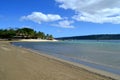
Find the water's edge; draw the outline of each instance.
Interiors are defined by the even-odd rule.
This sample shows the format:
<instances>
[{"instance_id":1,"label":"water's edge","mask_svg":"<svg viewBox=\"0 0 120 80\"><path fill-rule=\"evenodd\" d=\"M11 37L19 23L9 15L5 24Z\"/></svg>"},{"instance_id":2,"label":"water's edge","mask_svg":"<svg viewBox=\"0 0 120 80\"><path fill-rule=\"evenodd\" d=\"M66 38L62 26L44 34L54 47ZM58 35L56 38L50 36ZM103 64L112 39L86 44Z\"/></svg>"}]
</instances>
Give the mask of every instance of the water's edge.
<instances>
[{"instance_id":1,"label":"water's edge","mask_svg":"<svg viewBox=\"0 0 120 80\"><path fill-rule=\"evenodd\" d=\"M11 45L17 47L25 49L31 51L31 52L36 53L42 56L50 58L64 63L64 62L75 66L78 67L82 68L91 72L98 75L107 77L112 78L113 78L113 80L115 79L120 80L120 72L116 71L118 70L112 70L111 68L101 65L103 66L96 64L83 61L81 61L71 58L60 55L50 55L43 52L40 52L40 51L29 48L18 46L15 45L11 43Z\"/></svg>"}]
</instances>

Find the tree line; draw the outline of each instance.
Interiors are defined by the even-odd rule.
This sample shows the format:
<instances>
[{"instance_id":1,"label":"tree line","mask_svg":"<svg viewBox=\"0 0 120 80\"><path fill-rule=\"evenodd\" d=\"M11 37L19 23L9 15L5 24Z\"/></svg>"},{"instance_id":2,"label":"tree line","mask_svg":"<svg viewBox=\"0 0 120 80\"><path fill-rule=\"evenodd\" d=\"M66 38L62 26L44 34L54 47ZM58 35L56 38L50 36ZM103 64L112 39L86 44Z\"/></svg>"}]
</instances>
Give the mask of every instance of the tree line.
<instances>
[{"instance_id":1,"label":"tree line","mask_svg":"<svg viewBox=\"0 0 120 80\"><path fill-rule=\"evenodd\" d=\"M39 32L41 31L38 32L30 28L21 28L15 29L12 28L8 29L0 29L0 38L3 39L39 39L37 38L42 39L52 40L53 38L53 36L49 34L45 34L44 32Z\"/></svg>"},{"instance_id":2,"label":"tree line","mask_svg":"<svg viewBox=\"0 0 120 80\"><path fill-rule=\"evenodd\" d=\"M92 35L78 36L67 37L55 38L58 40L120 40L120 34L100 34L96 35Z\"/></svg>"}]
</instances>

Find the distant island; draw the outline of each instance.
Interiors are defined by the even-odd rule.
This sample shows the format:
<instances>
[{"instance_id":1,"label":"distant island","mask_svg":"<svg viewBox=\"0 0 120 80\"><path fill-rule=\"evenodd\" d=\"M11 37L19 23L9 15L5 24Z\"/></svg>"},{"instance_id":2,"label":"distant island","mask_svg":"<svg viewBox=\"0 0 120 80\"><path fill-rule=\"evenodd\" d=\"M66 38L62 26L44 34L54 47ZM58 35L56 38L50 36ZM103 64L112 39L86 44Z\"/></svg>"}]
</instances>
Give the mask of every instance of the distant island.
<instances>
[{"instance_id":1,"label":"distant island","mask_svg":"<svg viewBox=\"0 0 120 80\"><path fill-rule=\"evenodd\" d=\"M65 37L56 38L54 39L61 40L120 40L120 34L99 34L97 35L91 35L79 36Z\"/></svg>"}]
</instances>

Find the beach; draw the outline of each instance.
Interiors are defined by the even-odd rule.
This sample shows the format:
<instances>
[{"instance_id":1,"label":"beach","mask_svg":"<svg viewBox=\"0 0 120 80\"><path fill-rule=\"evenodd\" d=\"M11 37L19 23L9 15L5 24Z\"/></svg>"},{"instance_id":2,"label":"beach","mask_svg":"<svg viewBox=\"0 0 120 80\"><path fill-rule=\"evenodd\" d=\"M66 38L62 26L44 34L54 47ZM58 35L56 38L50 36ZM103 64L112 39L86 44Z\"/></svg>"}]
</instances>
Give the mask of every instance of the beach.
<instances>
[{"instance_id":1,"label":"beach","mask_svg":"<svg viewBox=\"0 0 120 80\"><path fill-rule=\"evenodd\" d=\"M50 40L40 39L21 39L17 41L29 42L54 42L59 40L52 39L54 40Z\"/></svg>"},{"instance_id":2,"label":"beach","mask_svg":"<svg viewBox=\"0 0 120 80\"><path fill-rule=\"evenodd\" d=\"M110 77L112 76L110 76L108 77L94 72L84 69L86 68L75 66L66 62L51 57L38 54L35 53L37 52L31 51L31 50L19 47L12 46L9 42L1 41L0 44L0 80L116 80Z\"/></svg>"}]
</instances>

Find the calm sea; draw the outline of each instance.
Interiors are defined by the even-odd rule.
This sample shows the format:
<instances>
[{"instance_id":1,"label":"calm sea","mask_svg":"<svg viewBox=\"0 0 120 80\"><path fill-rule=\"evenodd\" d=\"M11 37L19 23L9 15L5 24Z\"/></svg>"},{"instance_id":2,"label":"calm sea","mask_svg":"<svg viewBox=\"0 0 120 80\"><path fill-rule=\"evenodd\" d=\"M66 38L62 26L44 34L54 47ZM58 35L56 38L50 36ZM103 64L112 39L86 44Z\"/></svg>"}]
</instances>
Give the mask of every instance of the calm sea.
<instances>
[{"instance_id":1,"label":"calm sea","mask_svg":"<svg viewBox=\"0 0 120 80\"><path fill-rule=\"evenodd\" d=\"M67 41L51 42L14 42L13 44L17 46L33 49L43 53L46 54L50 55L67 60L78 63L91 67L98 69L104 70L110 72L117 74L119 74L120 76L120 42L119 40L113 41L115 40L105 40L101 41L89 40L82 40L78 41Z\"/></svg>"}]
</instances>

